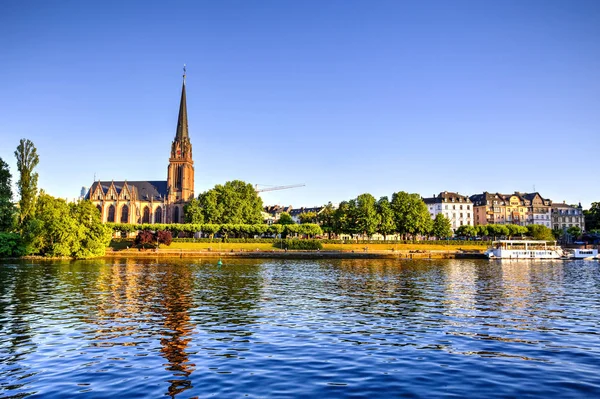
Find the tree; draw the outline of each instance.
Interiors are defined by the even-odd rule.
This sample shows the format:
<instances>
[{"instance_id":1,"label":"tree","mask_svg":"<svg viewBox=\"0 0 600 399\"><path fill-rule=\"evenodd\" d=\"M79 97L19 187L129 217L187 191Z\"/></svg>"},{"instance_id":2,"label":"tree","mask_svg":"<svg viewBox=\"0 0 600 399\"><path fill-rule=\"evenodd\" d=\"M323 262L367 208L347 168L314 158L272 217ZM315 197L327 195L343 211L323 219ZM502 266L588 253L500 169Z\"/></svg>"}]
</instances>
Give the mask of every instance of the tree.
<instances>
[{"instance_id":1,"label":"tree","mask_svg":"<svg viewBox=\"0 0 600 399\"><path fill-rule=\"evenodd\" d=\"M433 221L433 225L431 231L434 236L440 239L452 236L453 232L452 231L451 224L450 220L440 213L438 213Z\"/></svg>"},{"instance_id":2,"label":"tree","mask_svg":"<svg viewBox=\"0 0 600 399\"><path fill-rule=\"evenodd\" d=\"M376 204L376 208L378 216L378 226L377 231L382 234L385 240L387 239L387 235L394 233L396 230L396 226L394 220L394 214L387 196L382 196Z\"/></svg>"},{"instance_id":3,"label":"tree","mask_svg":"<svg viewBox=\"0 0 600 399\"><path fill-rule=\"evenodd\" d=\"M167 246L171 245L172 239L172 235L170 231L166 230L161 230L156 232L156 240L158 244L159 247L161 243Z\"/></svg>"},{"instance_id":4,"label":"tree","mask_svg":"<svg viewBox=\"0 0 600 399\"><path fill-rule=\"evenodd\" d=\"M27 251L25 246L19 234L7 232L0 232L0 257L17 257L21 256L26 255Z\"/></svg>"},{"instance_id":5,"label":"tree","mask_svg":"<svg viewBox=\"0 0 600 399\"><path fill-rule=\"evenodd\" d=\"M410 235L414 240L418 234L426 234L431 230L432 222L429 212L426 205L418 194L410 194L402 191L392 194L391 207L394 213L394 220L396 225L397 231L405 236Z\"/></svg>"},{"instance_id":6,"label":"tree","mask_svg":"<svg viewBox=\"0 0 600 399\"><path fill-rule=\"evenodd\" d=\"M144 247L149 246L153 245L156 240L153 233L149 230L143 230L139 232L134 241L134 244L140 248L146 248Z\"/></svg>"},{"instance_id":7,"label":"tree","mask_svg":"<svg viewBox=\"0 0 600 399\"><path fill-rule=\"evenodd\" d=\"M199 199L193 198L190 202L184 205L184 217L185 223L199 224L204 223L204 216L201 205Z\"/></svg>"},{"instance_id":8,"label":"tree","mask_svg":"<svg viewBox=\"0 0 600 399\"><path fill-rule=\"evenodd\" d=\"M327 205L325 205L321 212L317 215L317 219L320 224L323 231L328 234L328 238L331 239L331 233L334 232L334 217L335 209L330 201Z\"/></svg>"},{"instance_id":9,"label":"tree","mask_svg":"<svg viewBox=\"0 0 600 399\"><path fill-rule=\"evenodd\" d=\"M589 210L584 210L585 226L587 231L595 230L600 228L600 202L593 202Z\"/></svg>"},{"instance_id":10,"label":"tree","mask_svg":"<svg viewBox=\"0 0 600 399\"><path fill-rule=\"evenodd\" d=\"M277 222L275 223L282 225L286 225L295 224L294 220L292 218L289 213L285 212L282 212Z\"/></svg>"},{"instance_id":11,"label":"tree","mask_svg":"<svg viewBox=\"0 0 600 399\"><path fill-rule=\"evenodd\" d=\"M488 230L488 226L490 225L478 225L477 224L476 229L477 236L482 237L488 236L490 235Z\"/></svg>"},{"instance_id":12,"label":"tree","mask_svg":"<svg viewBox=\"0 0 600 399\"><path fill-rule=\"evenodd\" d=\"M301 224L312 223L316 223L317 221L317 213L315 212L304 212L299 215L299 219Z\"/></svg>"},{"instance_id":13,"label":"tree","mask_svg":"<svg viewBox=\"0 0 600 399\"><path fill-rule=\"evenodd\" d=\"M376 207L376 199L370 194L366 193L358 196L355 201L356 205L355 213L356 227L357 232L361 233L370 238L377 230L379 222Z\"/></svg>"},{"instance_id":14,"label":"tree","mask_svg":"<svg viewBox=\"0 0 600 399\"><path fill-rule=\"evenodd\" d=\"M580 227L576 226L572 226L567 229L567 233L575 240L580 236L582 232Z\"/></svg>"},{"instance_id":15,"label":"tree","mask_svg":"<svg viewBox=\"0 0 600 399\"><path fill-rule=\"evenodd\" d=\"M217 185L212 189L198 195L198 200L201 208L205 223L238 224L258 224L263 222L262 212L263 208L262 201L252 185L239 180L236 180L227 182L223 185Z\"/></svg>"},{"instance_id":16,"label":"tree","mask_svg":"<svg viewBox=\"0 0 600 399\"><path fill-rule=\"evenodd\" d=\"M12 193L11 182L12 178L7 164L0 157L0 232L6 232L11 231L14 226L15 208L12 199Z\"/></svg>"},{"instance_id":17,"label":"tree","mask_svg":"<svg viewBox=\"0 0 600 399\"><path fill-rule=\"evenodd\" d=\"M99 210L89 201L81 201L76 204L68 204L65 200L52 197L42 191L37 199L35 214L27 219L23 228L23 239L27 246L27 253L55 257L71 257L84 258L103 255L111 237L111 228L101 224Z\"/></svg>"},{"instance_id":18,"label":"tree","mask_svg":"<svg viewBox=\"0 0 600 399\"><path fill-rule=\"evenodd\" d=\"M70 255L77 258L87 258L97 256L104 256L106 247L110 244L112 233L109 227L102 224L99 211L89 200L82 200L77 203L70 203L70 216L74 219L77 224L77 244Z\"/></svg>"},{"instance_id":19,"label":"tree","mask_svg":"<svg viewBox=\"0 0 600 399\"><path fill-rule=\"evenodd\" d=\"M554 236L551 229L545 226L541 225L537 225L533 224L533 225L527 225L528 233L534 240L554 241Z\"/></svg>"},{"instance_id":20,"label":"tree","mask_svg":"<svg viewBox=\"0 0 600 399\"><path fill-rule=\"evenodd\" d=\"M455 232L456 236L467 237L473 237L477 235L477 229L475 226L467 225L461 225L463 226L459 226Z\"/></svg>"},{"instance_id":21,"label":"tree","mask_svg":"<svg viewBox=\"0 0 600 399\"><path fill-rule=\"evenodd\" d=\"M19 225L22 226L26 220L34 215L35 211L37 191L38 174L33 171L40 161L34 144L29 140L25 139L21 139L16 151L15 156L17 160L17 168L19 172L20 178L17 184L20 197L19 206Z\"/></svg>"}]
</instances>

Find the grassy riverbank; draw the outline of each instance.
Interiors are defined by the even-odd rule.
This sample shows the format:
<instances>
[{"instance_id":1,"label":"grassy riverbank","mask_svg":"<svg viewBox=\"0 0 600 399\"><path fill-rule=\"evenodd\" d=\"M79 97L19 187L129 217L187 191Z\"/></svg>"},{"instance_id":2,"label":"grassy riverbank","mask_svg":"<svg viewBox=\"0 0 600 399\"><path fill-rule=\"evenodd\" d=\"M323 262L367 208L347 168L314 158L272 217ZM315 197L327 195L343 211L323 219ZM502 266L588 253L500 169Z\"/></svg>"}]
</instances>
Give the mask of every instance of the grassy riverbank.
<instances>
[{"instance_id":1,"label":"grassy riverbank","mask_svg":"<svg viewBox=\"0 0 600 399\"><path fill-rule=\"evenodd\" d=\"M452 258L463 255L467 252L475 256L486 248L481 243L457 245L431 244L397 244L387 243L365 244L342 244L324 243L322 251L287 251L275 248L272 243L266 242L235 243L187 242L174 242L169 246L162 246L158 249L150 249L142 250L132 247L132 242L126 241L117 241L112 243L106 255L110 257L120 256L131 257L233 257L266 258L310 259L345 258L407 258L411 259L430 258Z\"/></svg>"},{"instance_id":2,"label":"grassy riverbank","mask_svg":"<svg viewBox=\"0 0 600 399\"><path fill-rule=\"evenodd\" d=\"M486 246L480 243L455 245L451 244L419 244L418 242L407 244L379 243L375 244L341 244L323 243L323 251L354 252L364 252L366 247L368 252L423 251L482 251L486 249ZM160 251L176 250L191 251L229 252L233 250L234 252L245 251L282 251L275 248L272 243L259 242L233 243L227 242L223 243L197 242L172 242L170 246L161 246ZM119 251L124 250L137 251L137 249L133 249L133 242L125 241L113 241L110 247L112 250Z\"/></svg>"}]
</instances>

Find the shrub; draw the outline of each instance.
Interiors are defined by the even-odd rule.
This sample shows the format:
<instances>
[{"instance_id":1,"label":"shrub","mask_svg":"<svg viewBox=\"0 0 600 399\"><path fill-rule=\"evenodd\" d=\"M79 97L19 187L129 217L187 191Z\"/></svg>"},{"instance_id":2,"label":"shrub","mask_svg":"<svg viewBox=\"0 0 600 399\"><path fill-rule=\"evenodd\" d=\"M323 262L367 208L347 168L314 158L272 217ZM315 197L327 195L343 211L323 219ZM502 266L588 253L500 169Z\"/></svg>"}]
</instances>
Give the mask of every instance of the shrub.
<instances>
[{"instance_id":1,"label":"shrub","mask_svg":"<svg viewBox=\"0 0 600 399\"><path fill-rule=\"evenodd\" d=\"M274 247L281 249L300 250L322 250L322 243L317 240L311 240L289 239L285 239L283 240L279 240L274 243Z\"/></svg>"},{"instance_id":2,"label":"shrub","mask_svg":"<svg viewBox=\"0 0 600 399\"><path fill-rule=\"evenodd\" d=\"M0 257L17 257L25 255L27 251L24 243L19 234L11 233L4 233L0 232Z\"/></svg>"}]
</instances>

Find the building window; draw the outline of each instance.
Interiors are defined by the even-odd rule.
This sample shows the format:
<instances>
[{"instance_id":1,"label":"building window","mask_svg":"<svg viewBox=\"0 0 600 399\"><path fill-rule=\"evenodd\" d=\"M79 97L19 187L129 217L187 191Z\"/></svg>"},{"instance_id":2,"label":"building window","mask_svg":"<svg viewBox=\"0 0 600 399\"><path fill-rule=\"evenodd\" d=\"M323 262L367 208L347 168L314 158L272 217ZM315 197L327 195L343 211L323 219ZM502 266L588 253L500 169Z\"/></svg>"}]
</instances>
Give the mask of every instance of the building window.
<instances>
[{"instance_id":1,"label":"building window","mask_svg":"<svg viewBox=\"0 0 600 399\"><path fill-rule=\"evenodd\" d=\"M120 218L121 223L128 223L129 213L128 205L124 205L121 209L121 220Z\"/></svg>"},{"instance_id":2,"label":"building window","mask_svg":"<svg viewBox=\"0 0 600 399\"><path fill-rule=\"evenodd\" d=\"M97 205L97 208L100 214L102 220L102 207L99 205Z\"/></svg>"},{"instance_id":3,"label":"building window","mask_svg":"<svg viewBox=\"0 0 600 399\"><path fill-rule=\"evenodd\" d=\"M162 223L162 210L159 206L155 211L155 223Z\"/></svg>"},{"instance_id":4,"label":"building window","mask_svg":"<svg viewBox=\"0 0 600 399\"><path fill-rule=\"evenodd\" d=\"M180 218L179 213L179 207L176 206L173 211L173 223L179 223Z\"/></svg>"},{"instance_id":5,"label":"building window","mask_svg":"<svg viewBox=\"0 0 600 399\"><path fill-rule=\"evenodd\" d=\"M143 212L142 224L143 223L150 223L150 212L148 206L145 206Z\"/></svg>"},{"instance_id":6,"label":"building window","mask_svg":"<svg viewBox=\"0 0 600 399\"><path fill-rule=\"evenodd\" d=\"M115 209L114 205L110 205L108 209L108 213L107 222L115 222Z\"/></svg>"}]
</instances>

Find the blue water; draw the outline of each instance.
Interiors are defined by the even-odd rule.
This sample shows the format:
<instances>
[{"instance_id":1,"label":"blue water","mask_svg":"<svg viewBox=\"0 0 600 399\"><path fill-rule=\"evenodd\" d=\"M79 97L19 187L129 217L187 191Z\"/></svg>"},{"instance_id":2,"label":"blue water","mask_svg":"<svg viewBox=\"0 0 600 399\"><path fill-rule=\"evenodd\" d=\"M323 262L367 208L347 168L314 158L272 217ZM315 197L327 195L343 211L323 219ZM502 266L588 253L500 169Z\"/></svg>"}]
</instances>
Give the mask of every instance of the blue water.
<instances>
[{"instance_id":1,"label":"blue water","mask_svg":"<svg viewBox=\"0 0 600 399\"><path fill-rule=\"evenodd\" d=\"M216 260L127 260L62 262L0 262L0 397L25 397L61 398L70 397L233 397L322 397L600 397L600 266L598 262L498 262L454 260L414 261L370 260L306 261L276 260L225 260L223 267L216 267Z\"/></svg>"}]
</instances>

